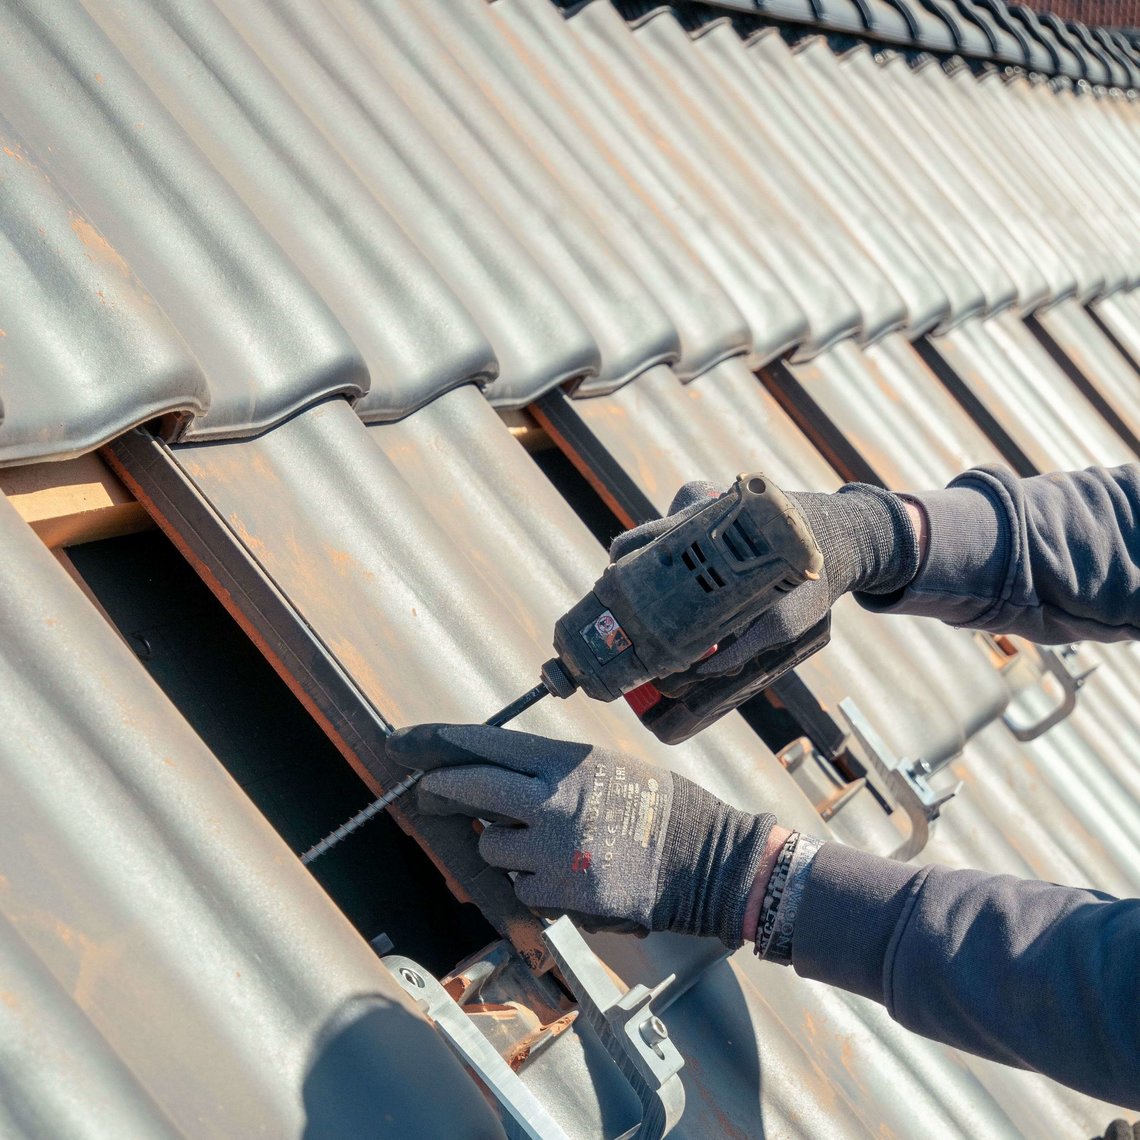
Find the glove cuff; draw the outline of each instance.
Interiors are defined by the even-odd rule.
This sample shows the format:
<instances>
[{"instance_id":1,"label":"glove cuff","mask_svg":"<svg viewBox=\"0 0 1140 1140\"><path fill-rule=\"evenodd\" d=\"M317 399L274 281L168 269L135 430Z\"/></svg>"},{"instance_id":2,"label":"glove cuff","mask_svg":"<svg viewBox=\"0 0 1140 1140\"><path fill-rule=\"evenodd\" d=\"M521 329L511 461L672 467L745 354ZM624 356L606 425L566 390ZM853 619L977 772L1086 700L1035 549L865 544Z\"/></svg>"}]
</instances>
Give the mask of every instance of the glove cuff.
<instances>
[{"instance_id":1,"label":"glove cuff","mask_svg":"<svg viewBox=\"0 0 1140 1140\"><path fill-rule=\"evenodd\" d=\"M775 817L770 813L755 815L735 809L684 777L673 775L672 800L659 871L659 895L651 917L652 929L720 938L731 950L743 945L742 929L746 905Z\"/></svg>"},{"instance_id":2,"label":"glove cuff","mask_svg":"<svg viewBox=\"0 0 1140 1140\"><path fill-rule=\"evenodd\" d=\"M845 592L857 591L874 594L888 594L904 588L917 574L920 562L918 537L901 497L884 489L866 484L852 483L844 486L835 494L796 493L791 496L804 514L821 548L832 603Z\"/></svg>"}]
</instances>

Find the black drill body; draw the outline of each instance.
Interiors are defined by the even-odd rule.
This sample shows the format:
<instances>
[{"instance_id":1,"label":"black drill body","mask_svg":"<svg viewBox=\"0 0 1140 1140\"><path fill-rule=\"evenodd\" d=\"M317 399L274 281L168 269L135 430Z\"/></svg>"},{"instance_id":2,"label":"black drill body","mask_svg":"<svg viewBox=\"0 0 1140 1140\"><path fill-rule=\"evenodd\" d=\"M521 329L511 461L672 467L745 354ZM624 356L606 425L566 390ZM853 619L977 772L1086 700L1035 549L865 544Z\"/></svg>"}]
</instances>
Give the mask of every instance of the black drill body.
<instances>
[{"instance_id":1,"label":"black drill body","mask_svg":"<svg viewBox=\"0 0 1140 1140\"><path fill-rule=\"evenodd\" d=\"M822 572L822 555L805 520L789 499L761 473L741 475L725 494L713 499L660 536L607 567L590 592L558 621L553 639L557 656L543 667L542 679L553 694L566 697L578 687L595 699L609 702L624 694L643 720L662 740L672 743L688 738L827 643L830 623L823 621L800 641L762 655L732 676L700 677L692 664L729 639L783 595Z\"/></svg>"}]
</instances>

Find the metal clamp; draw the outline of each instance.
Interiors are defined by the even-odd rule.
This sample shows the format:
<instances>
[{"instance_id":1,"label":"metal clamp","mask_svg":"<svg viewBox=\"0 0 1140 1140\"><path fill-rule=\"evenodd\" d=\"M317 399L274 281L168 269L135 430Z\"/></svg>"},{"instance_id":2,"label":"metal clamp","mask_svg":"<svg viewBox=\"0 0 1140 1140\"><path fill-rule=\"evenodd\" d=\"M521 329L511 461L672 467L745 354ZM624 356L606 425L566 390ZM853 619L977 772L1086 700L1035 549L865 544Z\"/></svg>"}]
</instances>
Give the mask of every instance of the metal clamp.
<instances>
[{"instance_id":1,"label":"metal clamp","mask_svg":"<svg viewBox=\"0 0 1140 1140\"><path fill-rule=\"evenodd\" d=\"M1080 645L1076 643L1054 648L1036 645L1011 638L980 634L979 639L1009 686L1012 694L1010 702L1003 714L1003 722L1018 741L1031 741L1043 735L1069 716L1075 709L1079 690L1099 664L1082 660Z\"/></svg>"},{"instance_id":2,"label":"metal clamp","mask_svg":"<svg viewBox=\"0 0 1140 1140\"><path fill-rule=\"evenodd\" d=\"M638 1095L643 1111L640 1126L624 1134L621 1140L658 1140L673 1128L683 1113L685 1098L679 1072L685 1061L670 1039L666 1025L651 1009L651 1002L676 979L671 975L651 990L640 983L623 992L568 917L564 915L545 929L543 936L567 985L579 1002L581 1014L596 1033Z\"/></svg>"},{"instance_id":3,"label":"metal clamp","mask_svg":"<svg viewBox=\"0 0 1140 1140\"><path fill-rule=\"evenodd\" d=\"M849 781L840 775L834 764L818 749L809 737L802 736L786 744L777 754L777 759L783 768L790 773L812 802L823 821L829 822L846 806L855 800L868 787L865 775Z\"/></svg>"},{"instance_id":4,"label":"metal clamp","mask_svg":"<svg viewBox=\"0 0 1140 1140\"><path fill-rule=\"evenodd\" d=\"M938 770L922 758L912 761L896 758L852 698L844 698L839 705L840 711L874 772L881 778L897 806L906 813L911 825L910 835L890 856L895 859L908 860L922 850L929 838L932 823L939 816L942 806L958 792L962 785L960 780L944 790L935 789L931 781Z\"/></svg>"},{"instance_id":5,"label":"metal clamp","mask_svg":"<svg viewBox=\"0 0 1140 1140\"><path fill-rule=\"evenodd\" d=\"M498 1103L504 1128L511 1140L569 1140L569 1136L450 995L443 988L437 979L412 960L399 955L388 955L382 959L403 989L413 998L463 1063L476 1074Z\"/></svg>"}]
</instances>

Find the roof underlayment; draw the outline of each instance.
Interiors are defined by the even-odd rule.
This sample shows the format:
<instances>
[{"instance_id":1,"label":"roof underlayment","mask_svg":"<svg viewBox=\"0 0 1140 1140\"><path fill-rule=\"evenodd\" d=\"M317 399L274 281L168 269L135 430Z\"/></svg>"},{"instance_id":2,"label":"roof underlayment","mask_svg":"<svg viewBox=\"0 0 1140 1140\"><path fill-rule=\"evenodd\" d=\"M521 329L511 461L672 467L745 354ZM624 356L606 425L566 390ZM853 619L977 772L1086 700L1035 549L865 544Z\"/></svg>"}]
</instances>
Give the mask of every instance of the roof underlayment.
<instances>
[{"instance_id":1,"label":"roof underlayment","mask_svg":"<svg viewBox=\"0 0 1140 1140\"><path fill-rule=\"evenodd\" d=\"M679 484L762 467L784 486L829 489L852 477L900 488L940 485L968 464L1005 461L1025 472L1134 461L1140 453L1140 114L1140 59L1124 39L988 0L555 5L543 0L1 0L0 31L0 464L103 453L375 792L393 784L382 740L393 724L483 718L534 683L559 616L606 564L604 549L514 438L498 411L527 408L627 525L664 510ZM581 1017L497 1088L534 1112L531 1130L484 1099L396 976L358 936L7 502L0 503L0 770L0 1131L16 1136L496 1135L619 1136L652 1114ZM738 714L674 749L657 743L623 704L544 701L518 727L632 750L693 777L730 802L867 849L942 861L1137 894L1140 881L1140 660L1127 645L1044 653L914 619L873 617L846 601L836 607L832 646L800 668L794 713L810 745L777 758ZM880 1007L699 939L593 935L588 945L627 986L677 979L654 1004L684 1062L678 1136L1016 1136L1096 1134L1114 1110L1034 1075L964 1056L903 1031ZM516 904L508 880L480 864L467 826L420 815L409 799L396 812L460 895L474 900L504 940L495 999L559 1009L540 923ZM921 759L939 791L961 784L934 824L891 776ZM837 710L852 700L874 732L860 743ZM1074 697L1076 664L1100 666ZM854 780L839 761L850 752L868 771Z\"/></svg>"}]
</instances>

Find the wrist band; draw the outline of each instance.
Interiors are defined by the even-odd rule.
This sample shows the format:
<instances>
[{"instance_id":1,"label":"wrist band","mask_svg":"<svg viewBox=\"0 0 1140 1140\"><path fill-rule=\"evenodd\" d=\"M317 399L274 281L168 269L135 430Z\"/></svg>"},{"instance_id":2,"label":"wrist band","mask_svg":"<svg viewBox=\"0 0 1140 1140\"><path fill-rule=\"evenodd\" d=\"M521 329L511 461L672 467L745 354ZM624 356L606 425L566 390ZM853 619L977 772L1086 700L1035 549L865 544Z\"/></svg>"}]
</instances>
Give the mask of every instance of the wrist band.
<instances>
[{"instance_id":1,"label":"wrist band","mask_svg":"<svg viewBox=\"0 0 1140 1140\"><path fill-rule=\"evenodd\" d=\"M755 943L755 949L758 956L763 957L774 932L776 918L800 833L793 831L786 840L777 857L767 883L758 921Z\"/></svg>"},{"instance_id":2,"label":"wrist band","mask_svg":"<svg viewBox=\"0 0 1140 1140\"><path fill-rule=\"evenodd\" d=\"M756 951L759 956L780 965L790 965L792 960L792 947L796 920L808 879L812 861L824 841L816 837L796 835L796 840L786 872L780 887L780 896L770 920L770 928L762 944L758 933Z\"/></svg>"}]
</instances>

